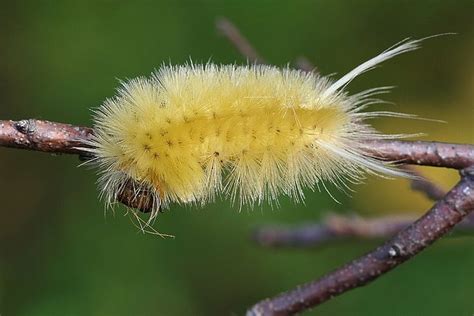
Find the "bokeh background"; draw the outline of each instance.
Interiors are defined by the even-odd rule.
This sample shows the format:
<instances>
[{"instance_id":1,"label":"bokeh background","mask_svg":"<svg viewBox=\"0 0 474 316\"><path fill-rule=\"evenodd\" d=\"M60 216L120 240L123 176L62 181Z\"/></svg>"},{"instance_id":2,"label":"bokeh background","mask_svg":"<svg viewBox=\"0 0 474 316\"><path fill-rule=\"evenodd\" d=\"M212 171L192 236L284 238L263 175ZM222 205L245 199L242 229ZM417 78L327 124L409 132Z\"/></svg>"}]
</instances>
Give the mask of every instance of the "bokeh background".
<instances>
[{"instance_id":1,"label":"bokeh background","mask_svg":"<svg viewBox=\"0 0 474 316\"><path fill-rule=\"evenodd\" d=\"M0 119L37 118L90 126L91 109L113 94L119 80L149 74L163 63L182 63L190 60L240 64L246 61L215 29L215 18L223 16L234 22L267 61L277 65L291 64L299 56L306 56L324 74L341 75L405 37L417 38L447 32L459 33L425 41L422 49L396 58L351 83L349 90L355 92L375 86L394 85L398 87L386 99L397 104L376 107L445 120L447 124L382 118L373 124L385 132L425 132L429 135L420 139L473 143L474 53L473 1L275 1L168 1L148 2L2 1L0 16ZM252 229L266 223L294 224L317 221L330 212L355 212L365 217L391 213L421 213L431 205L420 193L410 192L407 181L370 179L363 185L357 186L352 198L336 193L340 205L325 194L308 192L306 205L296 205L284 198L279 209L265 207L239 212L225 201L199 209L173 206L170 211L160 215L155 225L158 231L175 235L172 240L138 232L122 207L107 215L97 196L95 171L78 166L77 156L62 156L0 148L0 315L242 315L245 309L259 300L320 276L339 265L371 249L382 241L349 241L312 249L267 249L256 246L250 239ZM474 236L452 236L444 239L411 261L366 287L350 292L323 305L307 315L472 315L474 311ZM458 179L455 172L423 168L424 174L448 188Z\"/></svg>"}]
</instances>

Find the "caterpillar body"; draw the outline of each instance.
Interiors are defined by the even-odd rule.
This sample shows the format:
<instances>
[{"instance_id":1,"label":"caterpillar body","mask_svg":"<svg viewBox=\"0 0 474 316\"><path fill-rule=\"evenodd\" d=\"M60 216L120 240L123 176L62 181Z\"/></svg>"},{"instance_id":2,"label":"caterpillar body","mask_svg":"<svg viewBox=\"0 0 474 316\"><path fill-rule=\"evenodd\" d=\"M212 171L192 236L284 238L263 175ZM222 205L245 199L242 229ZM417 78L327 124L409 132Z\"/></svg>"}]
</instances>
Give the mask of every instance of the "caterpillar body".
<instances>
[{"instance_id":1,"label":"caterpillar body","mask_svg":"<svg viewBox=\"0 0 474 316\"><path fill-rule=\"evenodd\" d=\"M362 179L366 173L393 176L407 176L404 172L395 169L389 164L373 158L363 146L366 140L402 137L405 135L383 135L366 123L367 119L382 116L406 116L391 112L363 112L367 105L378 102L373 96L387 91L388 87L374 88L350 96L343 88L354 78L393 56L418 48L420 40L405 40L360 65L336 81L313 73L262 65L234 66L203 65L163 66L149 78L140 77L124 83L114 98L109 99L94 113L94 138L88 143L101 172L99 183L102 194L109 204L114 202L126 183L133 181L138 192L145 190L154 196L153 218L161 207L166 207L172 202L203 204L214 200L217 195L223 194L240 203L251 205L266 201L274 201L283 194L302 201L304 188L319 188L329 182L342 189Z\"/></svg>"}]
</instances>

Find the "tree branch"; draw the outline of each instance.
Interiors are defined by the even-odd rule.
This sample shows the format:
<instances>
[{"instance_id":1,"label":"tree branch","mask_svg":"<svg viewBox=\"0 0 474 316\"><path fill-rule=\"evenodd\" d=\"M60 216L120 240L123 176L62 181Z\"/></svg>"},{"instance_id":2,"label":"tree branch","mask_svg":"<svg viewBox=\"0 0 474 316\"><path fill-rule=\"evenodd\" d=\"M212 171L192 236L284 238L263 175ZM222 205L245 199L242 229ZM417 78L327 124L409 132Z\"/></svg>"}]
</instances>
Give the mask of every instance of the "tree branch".
<instances>
[{"instance_id":1,"label":"tree branch","mask_svg":"<svg viewBox=\"0 0 474 316\"><path fill-rule=\"evenodd\" d=\"M351 289L365 285L411 258L448 232L459 222L474 210L474 166L461 172L462 178L460 182L446 194L444 198L436 203L425 215L378 248L317 280L303 285L270 299L259 302L247 312L247 316L266 315L282 316L287 315L292 315L320 304Z\"/></svg>"},{"instance_id":2,"label":"tree branch","mask_svg":"<svg viewBox=\"0 0 474 316\"><path fill-rule=\"evenodd\" d=\"M30 119L21 121L0 120L0 147L9 147L46 152L72 154L88 154L82 150L78 147L86 147L82 141L90 139L93 133L92 128L41 120ZM454 144L438 142L383 140L385 141L367 141L364 146L368 153L378 159L400 163L462 169L474 164L474 146L466 144Z\"/></svg>"},{"instance_id":3,"label":"tree branch","mask_svg":"<svg viewBox=\"0 0 474 316\"><path fill-rule=\"evenodd\" d=\"M29 119L27 120L14 121L10 120L0 120L0 146L54 153L77 154L86 154L77 147L85 147L82 141L90 138L93 132L91 128L85 127L75 126L68 124L45 121L41 120Z\"/></svg>"},{"instance_id":4,"label":"tree branch","mask_svg":"<svg viewBox=\"0 0 474 316\"><path fill-rule=\"evenodd\" d=\"M466 144L454 144L438 142L410 141L404 141L392 140L388 141L375 140L364 143L368 152L378 159L395 162L401 162L407 164L430 166L451 168L460 170L468 167L474 164L474 146Z\"/></svg>"},{"instance_id":5,"label":"tree branch","mask_svg":"<svg viewBox=\"0 0 474 316\"><path fill-rule=\"evenodd\" d=\"M261 227L256 230L253 235L253 239L260 245L266 247L317 247L332 242L342 241L352 239L368 239L389 238L415 221L416 217L411 215L403 216L386 216L368 219L357 216L343 216L334 214L329 216L320 223L310 223L290 228L277 225L270 225ZM474 214L469 214L460 224L456 226L456 231L469 232L474 232Z\"/></svg>"},{"instance_id":6,"label":"tree branch","mask_svg":"<svg viewBox=\"0 0 474 316\"><path fill-rule=\"evenodd\" d=\"M84 143L85 140L89 140L93 134L92 128L41 120L28 119L19 121L5 120L0 120L0 147L7 147L53 153L70 154L77 154L82 159L86 160L90 158L88 152L80 149L87 147ZM150 196L145 192L137 192L133 182L129 182L117 196L118 201L128 206L139 210L143 212L147 212L151 210L153 202Z\"/></svg>"},{"instance_id":7,"label":"tree branch","mask_svg":"<svg viewBox=\"0 0 474 316\"><path fill-rule=\"evenodd\" d=\"M321 223L307 224L291 228L274 225L270 225L259 228L254 232L253 238L259 245L269 247L314 247L334 241L339 241L351 238L368 239L383 237L389 237L406 227L417 218L410 216L389 216L372 219L366 219L356 216L349 217L333 214L325 218Z\"/></svg>"},{"instance_id":8,"label":"tree branch","mask_svg":"<svg viewBox=\"0 0 474 316\"><path fill-rule=\"evenodd\" d=\"M93 134L92 128L42 120L28 119L19 121L5 120L0 120L0 146L54 153L77 154L84 159L88 158L88 152L80 149L80 147L87 147L83 144L83 140L89 140ZM460 169L474 164L474 145L450 144L434 142L386 141L371 141L366 143L366 148L370 154L377 158L388 161L395 161L413 164L437 166ZM144 212L150 211L153 204L151 196L144 191L137 194L133 182L130 182L119 195L117 199L128 206L139 209Z\"/></svg>"}]
</instances>

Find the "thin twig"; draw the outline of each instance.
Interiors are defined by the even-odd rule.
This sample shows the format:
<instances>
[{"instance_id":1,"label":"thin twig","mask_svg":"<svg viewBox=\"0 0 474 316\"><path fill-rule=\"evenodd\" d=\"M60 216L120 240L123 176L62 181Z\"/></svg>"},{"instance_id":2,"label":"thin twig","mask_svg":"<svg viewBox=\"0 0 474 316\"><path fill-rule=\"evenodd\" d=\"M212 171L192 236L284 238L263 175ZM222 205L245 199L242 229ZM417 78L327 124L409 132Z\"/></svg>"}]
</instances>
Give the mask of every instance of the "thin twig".
<instances>
[{"instance_id":1,"label":"thin twig","mask_svg":"<svg viewBox=\"0 0 474 316\"><path fill-rule=\"evenodd\" d=\"M438 201L425 215L378 248L315 281L303 285L270 299L259 302L247 312L247 316L266 315L282 316L287 315L293 315L318 305L351 289L365 285L411 258L447 233L459 222L474 210L474 167L463 171L461 180L443 199Z\"/></svg>"},{"instance_id":2,"label":"thin twig","mask_svg":"<svg viewBox=\"0 0 474 316\"><path fill-rule=\"evenodd\" d=\"M245 36L243 36L238 27L228 19L224 17L216 19L216 29L229 40L229 41L239 52L242 56L246 58L249 62L257 64L267 64L267 63L247 39ZM296 68L304 71L309 72L317 73L317 69L305 56L299 56L295 61Z\"/></svg>"},{"instance_id":3,"label":"thin twig","mask_svg":"<svg viewBox=\"0 0 474 316\"><path fill-rule=\"evenodd\" d=\"M249 62L257 64L266 64L265 60L261 57L255 49L245 37L241 33L237 27L228 19L223 17L216 20L216 29L220 32L236 47L240 54L247 58Z\"/></svg>"},{"instance_id":4,"label":"thin twig","mask_svg":"<svg viewBox=\"0 0 474 316\"><path fill-rule=\"evenodd\" d=\"M417 176L411 180L411 189L423 193L428 198L434 201L441 199L447 193L442 188L422 175L421 173L411 166L406 165L402 167L411 173L411 174Z\"/></svg>"},{"instance_id":5,"label":"thin twig","mask_svg":"<svg viewBox=\"0 0 474 316\"><path fill-rule=\"evenodd\" d=\"M356 239L370 239L389 238L415 221L417 217L412 215L400 216L386 216L368 219L357 216L330 215L320 223L310 223L294 227L287 227L275 225L267 225L259 228L253 233L253 238L259 245L267 247L317 247L332 242ZM456 231L469 232L474 231L474 214L471 214L456 227Z\"/></svg>"},{"instance_id":6,"label":"thin twig","mask_svg":"<svg viewBox=\"0 0 474 316\"><path fill-rule=\"evenodd\" d=\"M308 72L312 72L316 74L318 72L317 67L312 64L306 57L302 56L300 56L295 60L295 64L298 69Z\"/></svg>"},{"instance_id":7,"label":"thin twig","mask_svg":"<svg viewBox=\"0 0 474 316\"><path fill-rule=\"evenodd\" d=\"M332 214L328 216L320 223L306 224L291 228L274 225L267 225L257 229L253 236L254 240L262 246L271 247L314 247L334 241L338 241L350 238L370 239L381 237L390 237L413 222L417 218L410 216L389 216L372 219L365 219L358 216L344 216Z\"/></svg>"}]
</instances>

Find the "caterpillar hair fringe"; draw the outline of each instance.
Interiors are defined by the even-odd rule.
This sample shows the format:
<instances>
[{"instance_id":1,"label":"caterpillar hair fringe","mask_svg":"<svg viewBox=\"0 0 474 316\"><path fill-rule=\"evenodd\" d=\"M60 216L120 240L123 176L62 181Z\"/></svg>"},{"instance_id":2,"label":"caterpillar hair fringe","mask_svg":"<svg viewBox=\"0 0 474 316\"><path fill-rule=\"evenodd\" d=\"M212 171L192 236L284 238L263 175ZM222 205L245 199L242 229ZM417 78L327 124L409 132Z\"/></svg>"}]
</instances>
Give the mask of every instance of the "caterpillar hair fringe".
<instances>
[{"instance_id":1,"label":"caterpillar hair fringe","mask_svg":"<svg viewBox=\"0 0 474 316\"><path fill-rule=\"evenodd\" d=\"M365 141L372 140L401 138L408 135L382 135L367 123L367 119L385 116L400 117L413 117L408 115L386 111L364 112L367 106L381 101L374 96L387 92L390 87L373 88L350 96L344 89L353 79L394 56L417 49L421 41L406 39L358 66L336 81L309 72L263 65L217 65L209 63L204 65L163 66L148 78L140 77L123 83L116 97L107 100L94 113L94 138L87 143L100 172L99 187L107 205L114 203L124 186L131 181L135 184L136 193L146 191L152 194L154 202L151 219L155 218L160 208L166 208L171 203L186 203L203 204L213 201L220 193L243 206L275 201L281 195L287 195L298 201L303 200L303 188L317 189L329 182L343 190L349 187L346 183L358 183L366 173L384 176L410 176L387 163L373 158L364 146Z\"/></svg>"}]
</instances>

